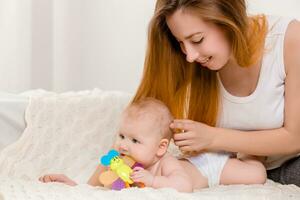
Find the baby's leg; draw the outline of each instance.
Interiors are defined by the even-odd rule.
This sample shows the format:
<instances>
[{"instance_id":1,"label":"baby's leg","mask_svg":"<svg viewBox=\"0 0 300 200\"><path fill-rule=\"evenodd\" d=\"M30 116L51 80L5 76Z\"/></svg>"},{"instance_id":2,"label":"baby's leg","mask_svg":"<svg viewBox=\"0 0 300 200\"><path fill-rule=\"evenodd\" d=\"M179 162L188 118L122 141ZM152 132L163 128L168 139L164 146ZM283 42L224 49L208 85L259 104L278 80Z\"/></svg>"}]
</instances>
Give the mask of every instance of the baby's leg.
<instances>
[{"instance_id":1,"label":"baby's leg","mask_svg":"<svg viewBox=\"0 0 300 200\"><path fill-rule=\"evenodd\" d=\"M229 184L264 184L266 180L266 170L264 166L261 162L257 160L252 157L249 157L242 160L235 158L230 158L226 163L222 171L220 179L220 184L228 185Z\"/></svg>"}]
</instances>

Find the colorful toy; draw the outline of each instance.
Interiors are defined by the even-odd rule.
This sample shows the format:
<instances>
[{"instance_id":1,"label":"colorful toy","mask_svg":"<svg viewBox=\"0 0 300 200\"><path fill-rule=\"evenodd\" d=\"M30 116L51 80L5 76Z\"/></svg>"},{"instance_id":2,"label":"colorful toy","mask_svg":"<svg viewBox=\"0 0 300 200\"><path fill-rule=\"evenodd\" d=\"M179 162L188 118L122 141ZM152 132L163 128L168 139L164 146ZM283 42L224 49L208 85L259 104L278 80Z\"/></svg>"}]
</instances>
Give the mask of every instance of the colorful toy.
<instances>
[{"instance_id":1,"label":"colorful toy","mask_svg":"<svg viewBox=\"0 0 300 200\"><path fill-rule=\"evenodd\" d=\"M138 167L136 166L143 167L140 163L135 162L132 158L128 156L123 156L122 159L119 153L119 152L113 149L109 151L107 155L101 157L101 164L105 166L109 166L108 170L100 174L99 179L99 180L105 187L109 187L114 190L120 190L124 188L135 187L144 187L144 183L137 183L133 182L130 178L130 174L133 172L133 168Z\"/></svg>"}]
</instances>

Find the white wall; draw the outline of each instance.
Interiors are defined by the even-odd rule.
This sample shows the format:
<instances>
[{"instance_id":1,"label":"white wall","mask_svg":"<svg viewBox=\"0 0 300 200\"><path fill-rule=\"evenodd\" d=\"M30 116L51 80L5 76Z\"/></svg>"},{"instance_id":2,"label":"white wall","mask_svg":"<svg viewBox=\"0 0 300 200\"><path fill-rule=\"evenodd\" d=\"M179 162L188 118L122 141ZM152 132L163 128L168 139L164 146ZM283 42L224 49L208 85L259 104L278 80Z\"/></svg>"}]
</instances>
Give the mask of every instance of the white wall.
<instances>
[{"instance_id":1,"label":"white wall","mask_svg":"<svg viewBox=\"0 0 300 200\"><path fill-rule=\"evenodd\" d=\"M26 0L22 1L16 0L0 0L0 90L11 91L21 91L30 88L30 84L31 70L28 64L31 60L31 49L28 47L31 47L31 29L28 27L31 27L31 2Z\"/></svg>"},{"instance_id":2,"label":"white wall","mask_svg":"<svg viewBox=\"0 0 300 200\"><path fill-rule=\"evenodd\" d=\"M63 4L57 0L54 6L54 62L54 78L54 90L85 89L96 87L109 90L120 90L134 92L139 82L141 75L143 66L145 50L147 26L154 9L154 1L132 0L108 0L91 0L87 1L79 0L65 0Z\"/></svg>"},{"instance_id":3,"label":"white wall","mask_svg":"<svg viewBox=\"0 0 300 200\"><path fill-rule=\"evenodd\" d=\"M274 15L287 16L294 17L298 19L300 19L300 1L298 0L252 0L248 0L248 7L249 13L262 13Z\"/></svg>"},{"instance_id":4,"label":"white wall","mask_svg":"<svg viewBox=\"0 0 300 200\"><path fill-rule=\"evenodd\" d=\"M153 11L155 0L71 0L0 0L0 91L19 92L30 89L43 88L49 90L61 91L91 89L96 87L108 90L120 90L134 92L139 82L143 66L145 50L147 26Z\"/></svg>"},{"instance_id":5,"label":"white wall","mask_svg":"<svg viewBox=\"0 0 300 200\"><path fill-rule=\"evenodd\" d=\"M0 90L18 92L30 89L41 88L58 91L91 89L96 87L108 90L120 90L130 92L135 91L141 78L145 53L147 26L153 12L155 0L23 0L0 0ZM290 16L294 16L300 19L300 0L249 0L249 13L263 13Z\"/></svg>"}]
</instances>

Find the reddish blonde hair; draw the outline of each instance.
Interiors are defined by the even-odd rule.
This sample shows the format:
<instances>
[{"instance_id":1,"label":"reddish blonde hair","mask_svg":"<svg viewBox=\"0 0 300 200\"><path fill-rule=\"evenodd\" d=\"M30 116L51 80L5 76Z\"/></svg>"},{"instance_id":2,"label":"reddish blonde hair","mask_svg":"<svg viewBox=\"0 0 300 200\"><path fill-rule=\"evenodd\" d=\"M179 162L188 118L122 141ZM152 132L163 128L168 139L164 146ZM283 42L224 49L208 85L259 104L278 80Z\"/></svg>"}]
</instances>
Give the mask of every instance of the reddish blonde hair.
<instances>
[{"instance_id":1,"label":"reddish blonde hair","mask_svg":"<svg viewBox=\"0 0 300 200\"><path fill-rule=\"evenodd\" d=\"M246 67L256 63L262 54L266 28L265 15L248 17L246 13L246 6L244 0L237 0L233 1L223 0L157 0L156 4L155 13L149 25L148 36L148 43L144 67L143 77L133 101L134 102L144 97L151 97L159 99L169 107L175 118L187 118L214 126L216 122L219 109L219 89L217 79L216 72L202 67L197 63L188 63L183 54L177 41L171 33L166 23L166 18L171 15L176 11L180 9L190 10L198 14L201 18L207 22L213 23L220 27L226 34L231 45L232 52L240 66Z\"/></svg>"}]
</instances>

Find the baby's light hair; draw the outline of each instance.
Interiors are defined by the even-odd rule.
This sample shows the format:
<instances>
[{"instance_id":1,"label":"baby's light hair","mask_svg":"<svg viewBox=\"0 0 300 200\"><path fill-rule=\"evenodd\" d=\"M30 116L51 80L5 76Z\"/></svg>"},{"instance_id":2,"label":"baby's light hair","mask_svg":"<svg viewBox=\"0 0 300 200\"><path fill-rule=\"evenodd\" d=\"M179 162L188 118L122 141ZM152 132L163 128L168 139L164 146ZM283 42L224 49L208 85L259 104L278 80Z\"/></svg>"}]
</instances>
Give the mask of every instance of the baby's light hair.
<instances>
[{"instance_id":1,"label":"baby's light hair","mask_svg":"<svg viewBox=\"0 0 300 200\"><path fill-rule=\"evenodd\" d=\"M124 110L123 114L125 114L129 117L135 118L146 117L151 117L159 130L160 133L163 139L164 138L171 139L172 135L172 132L169 126L173 119L174 119L168 107L162 102L154 98L149 97L145 97L133 103L129 104L127 108Z\"/></svg>"}]
</instances>

